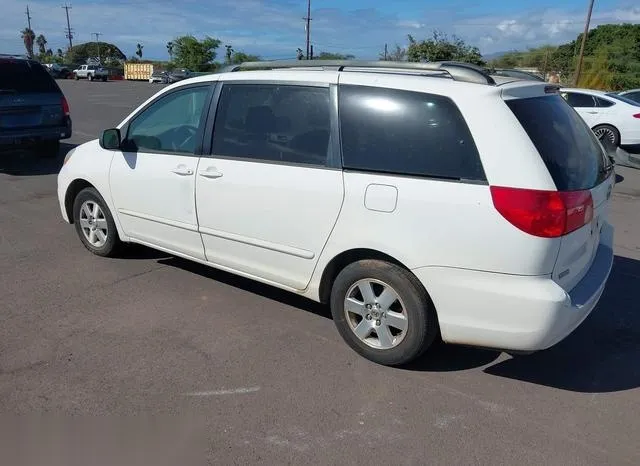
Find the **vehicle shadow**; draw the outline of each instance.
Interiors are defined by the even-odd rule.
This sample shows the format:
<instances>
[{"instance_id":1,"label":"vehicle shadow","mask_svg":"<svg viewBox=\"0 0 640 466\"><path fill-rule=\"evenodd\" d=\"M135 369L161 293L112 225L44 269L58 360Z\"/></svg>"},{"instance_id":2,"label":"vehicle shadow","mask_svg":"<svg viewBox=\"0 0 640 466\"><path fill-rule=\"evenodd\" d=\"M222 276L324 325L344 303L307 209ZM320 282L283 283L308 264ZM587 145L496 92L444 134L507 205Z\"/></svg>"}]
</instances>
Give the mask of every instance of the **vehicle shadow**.
<instances>
[{"instance_id":1,"label":"vehicle shadow","mask_svg":"<svg viewBox=\"0 0 640 466\"><path fill-rule=\"evenodd\" d=\"M633 292L640 281L640 261L616 255L607 286L599 304L586 321L566 339L548 350L524 356L516 356L493 364L503 353L499 351L438 343L416 362L402 368L402 370L429 372L453 372L486 367L482 370L487 374L575 392L590 393L602 393L628 390L640 387L640 314L638 301ZM157 260L162 264L178 268L258 295L330 319L331 315L328 307L291 293L187 260L173 257Z\"/></svg>"},{"instance_id":2,"label":"vehicle shadow","mask_svg":"<svg viewBox=\"0 0 640 466\"><path fill-rule=\"evenodd\" d=\"M298 295L264 284L194 262L172 256L168 258L159 260L158 263L181 269L246 291L289 306L296 307L300 309L325 318L331 319L331 313L328 307Z\"/></svg>"},{"instance_id":3,"label":"vehicle shadow","mask_svg":"<svg viewBox=\"0 0 640 466\"><path fill-rule=\"evenodd\" d=\"M636 290L640 281L640 261L616 255L607 286L599 304L589 317L575 332L562 342L547 350L527 356L515 357L484 369L485 373L565 390L586 393L602 393L628 390L640 387L640 306Z\"/></svg>"},{"instance_id":4,"label":"vehicle shadow","mask_svg":"<svg viewBox=\"0 0 640 466\"><path fill-rule=\"evenodd\" d=\"M69 150L75 148L77 144L61 142L59 154L55 157L42 157L38 154L37 149L27 148L29 149L3 150L0 156L0 173L16 176L37 176L57 174L62 166L64 159Z\"/></svg>"}]
</instances>

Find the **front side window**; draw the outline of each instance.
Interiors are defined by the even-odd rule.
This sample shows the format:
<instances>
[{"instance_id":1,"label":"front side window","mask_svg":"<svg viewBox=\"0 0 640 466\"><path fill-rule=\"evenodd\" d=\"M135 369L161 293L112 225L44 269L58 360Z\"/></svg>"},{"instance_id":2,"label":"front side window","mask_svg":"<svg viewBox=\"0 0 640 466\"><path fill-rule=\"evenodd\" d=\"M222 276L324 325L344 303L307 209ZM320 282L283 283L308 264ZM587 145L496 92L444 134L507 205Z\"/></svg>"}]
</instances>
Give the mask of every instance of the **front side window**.
<instances>
[{"instance_id":1,"label":"front side window","mask_svg":"<svg viewBox=\"0 0 640 466\"><path fill-rule=\"evenodd\" d=\"M194 154L198 145L197 136L202 120L203 109L209 92L209 86L186 88L161 97L147 108L131 122L127 135L127 144L134 150L145 152L164 152L184 154Z\"/></svg>"},{"instance_id":2,"label":"front side window","mask_svg":"<svg viewBox=\"0 0 640 466\"><path fill-rule=\"evenodd\" d=\"M449 179L485 181L485 176L473 138L462 115L456 105L447 97L417 92L361 86L342 85L339 91L339 108L344 167L348 169Z\"/></svg>"},{"instance_id":3,"label":"front side window","mask_svg":"<svg viewBox=\"0 0 640 466\"><path fill-rule=\"evenodd\" d=\"M224 84L218 106L213 137L212 152L214 156L284 163L325 166L328 162L330 131L330 99L328 87L264 84Z\"/></svg>"}]
</instances>

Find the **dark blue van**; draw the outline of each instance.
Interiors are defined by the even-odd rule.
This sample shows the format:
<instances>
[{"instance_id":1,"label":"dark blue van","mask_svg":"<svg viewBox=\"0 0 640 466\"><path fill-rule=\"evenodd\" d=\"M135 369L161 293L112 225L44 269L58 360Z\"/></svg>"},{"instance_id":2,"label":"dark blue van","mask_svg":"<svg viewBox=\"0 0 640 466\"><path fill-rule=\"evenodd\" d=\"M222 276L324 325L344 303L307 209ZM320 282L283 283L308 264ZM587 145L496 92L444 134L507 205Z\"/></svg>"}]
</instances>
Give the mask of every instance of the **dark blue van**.
<instances>
[{"instance_id":1,"label":"dark blue van","mask_svg":"<svg viewBox=\"0 0 640 466\"><path fill-rule=\"evenodd\" d=\"M34 147L40 155L55 157L59 153L60 140L70 138L72 133L72 126L69 108L66 98L54 79L41 64L33 60L8 56L0 56L0 148Z\"/></svg>"}]
</instances>

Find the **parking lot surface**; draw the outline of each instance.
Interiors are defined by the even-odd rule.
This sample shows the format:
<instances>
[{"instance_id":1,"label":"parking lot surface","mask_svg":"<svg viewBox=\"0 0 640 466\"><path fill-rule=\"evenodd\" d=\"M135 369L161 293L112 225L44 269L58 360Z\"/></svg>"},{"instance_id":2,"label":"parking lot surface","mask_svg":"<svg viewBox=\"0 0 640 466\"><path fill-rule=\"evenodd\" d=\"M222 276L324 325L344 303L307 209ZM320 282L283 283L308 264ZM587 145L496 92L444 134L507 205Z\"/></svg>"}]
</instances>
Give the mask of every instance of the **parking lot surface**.
<instances>
[{"instance_id":1,"label":"parking lot surface","mask_svg":"<svg viewBox=\"0 0 640 466\"><path fill-rule=\"evenodd\" d=\"M137 445L147 455L154 453L168 464L544 464L573 465L640 464L640 225L640 171L619 167L611 214L616 229L615 266L600 305L583 325L563 342L544 352L516 358L492 351L441 346L409 369L393 369L375 365L357 356L340 338L326 308L281 291L141 247L132 248L123 259L101 259L83 248L72 227L62 222L56 198L56 175L67 149L98 136L100 130L114 125L162 86L145 83L62 81L60 85L69 100L75 136L65 143L59 160L44 160L28 153L0 154L0 408L3 413L36 414L62 424L60 413L79 415L67 424L87 422L86 414L110 430L115 419L146 439ZM81 434L95 431L81 428L65 443L71 455L91 450ZM8 449L0 447L0 464L19 464L8 460ZM25 445L45 449L35 433ZM165 464L151 459L134 464Z\"/></svg>"}]
</instances>

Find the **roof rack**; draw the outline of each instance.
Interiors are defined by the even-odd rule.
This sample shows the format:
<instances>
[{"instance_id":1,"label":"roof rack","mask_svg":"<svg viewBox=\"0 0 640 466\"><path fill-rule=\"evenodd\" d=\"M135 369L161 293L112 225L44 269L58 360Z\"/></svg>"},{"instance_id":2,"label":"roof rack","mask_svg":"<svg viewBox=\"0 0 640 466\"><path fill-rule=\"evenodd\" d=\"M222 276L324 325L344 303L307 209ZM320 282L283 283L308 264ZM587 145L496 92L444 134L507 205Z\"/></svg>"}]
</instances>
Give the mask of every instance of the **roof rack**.
<instances>
[{"instance_id":1,"label":"roof rack","mask_svg":"<svg viewBox=\"0 0 640 466\"><path fill-rule=\"evenodd\" d=\"M348 71L348 68L375 69L382 70L395 70L437 72L444 73L454 80L489 85L495 85L495 81L484 68L469 63L449 61L421 63L417 62L382 61L338 60L280 60L276 61L267 61L245 62L240 64L227 66L220 72L232 72L244 70L287 69L310 69L314 68L324 70Z\"/></svg>"}]
</instances>

